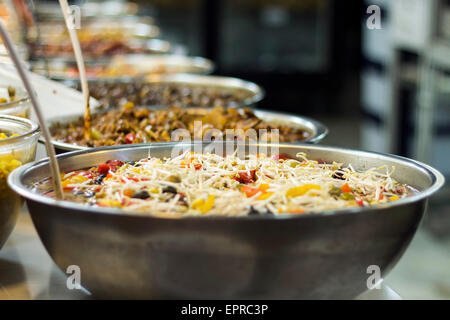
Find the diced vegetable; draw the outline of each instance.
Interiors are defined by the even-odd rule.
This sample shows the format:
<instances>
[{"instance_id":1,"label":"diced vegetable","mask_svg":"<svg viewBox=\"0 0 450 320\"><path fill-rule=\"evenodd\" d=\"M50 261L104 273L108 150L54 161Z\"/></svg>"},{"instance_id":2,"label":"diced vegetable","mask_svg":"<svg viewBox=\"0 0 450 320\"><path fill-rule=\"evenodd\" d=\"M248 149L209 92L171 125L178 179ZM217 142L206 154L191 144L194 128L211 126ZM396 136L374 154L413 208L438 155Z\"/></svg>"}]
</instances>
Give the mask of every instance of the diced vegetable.
<instances>
[{"instance_id":1,"label":"diced vegetable","mask_svg":"<svg viewBox=\"0 0 450 320\"><path fill-rule=\"evenodd\" d=\"M268 192L264 193L257 198L257 200L265 200L267 199L275 193L272 192Z\"/></svg>"},{"instance_id":2,"label":"diced vegetable","mask_svg":"<svg viewBox=\"0 0 450 320\"><path fill-rule=\"evenodd\" d=\"M341 188L342 192L347 193L351 193L352 191L350 187L346 182L342 187L341 185Z\"/></svg>"},{"instance_id":3,"label":"diced vegetable","mask_svg":"<svg viewBox=\"0 0 450 320\"><path fill-rule=\"evenodd\" d=\"M193 202L191 207L203 213L206 213L211 210L214 204L215 198L215 196L213 195L209 195L208 199L206 201L202 199L199 199Z\"/></svg>"},{"instance_id":4,"label":"diced vegetable","mask_svg":"<svg viewBox=\"0 0 450 320\"><path fill-rule=\"evenodd\" d=\"M246 196L247 197L251 197L259 193L263 192L263 191L257 188L249 187L250 186L243 185L241 188L241 192L243 192Z\"/></svg>"},{"instance_id":5,"label":"diced vegetable","mask_svg":"<svg viewBox=\"0 0 450 320\"><path fill-rule=\"evenodd\" d=\"M346 192L342 193L342 199L345 200L355 200L355 198L353 194L349 192Z\"/></svg>"},{"instance_id":6,"label":"diced vegetable","mask_svg":"<svg viewBox=\"0 0 450 320\"><path fill-rule=\"evenodd\" d=\"M332 186L329 191L329 193L331 196L338 197L342 194L342 190L338 187L334 186Z\"/></svg>"},{"instance_id":7,"label":"diced vegetable","mask_svg":"<svg viewBox=\"0 0 450 320\"><path fill-rule=\"evenodd\" d=\"M107 163L103 164L100 164L98 167L98 172L101 174L107 174L109 172L110 168L109 164L105 164Z\"/></svg>"},{"instance_id":8,"label":"diced vegetable","mask_svg":"<svg viewBox=\"0 0 450 320\"><path fill-rule=\"evenodd\" d=\"M92 139L97 140L103 139L102 138L103 136L101 132L94 128L92 128L91 131L91 135Z\"/></svg>"},{"instance_id":9,"label":"diced vegetable","mask_svg":"<svg viewBox=\"0 0 450 320\"><path fill-rule=\"evenodd\" d=\"M301 214L306 213L306 211L300 208L295 208L297 209L292 209L288 210L287 214L288 213L293 214Z\"/></svg>"},{"instance_id":10,"label":"diced vegetable","mask_svg":"<svg viewBox=\"0 0 450 320\"><path fill-rule=\"evenodd\" d=\"M134 142L135 138L136 138L134 133L128 133L125 137L125 142L128 144L132 144Z\"/></svg>"},{"instance_id":11,"label":"diced vegetable","mask_svg":"<svg viewBox=\"0 0 450 320\"><path fill-rule=\"evenodd\" d=\"M319 185L311 184L305 184L305 185L297 187L292 188L287 191L286 194L287 197L295 197L305 195L308 191L313 190L321 190L321 188Z\"/></svg>"}]
</instances>

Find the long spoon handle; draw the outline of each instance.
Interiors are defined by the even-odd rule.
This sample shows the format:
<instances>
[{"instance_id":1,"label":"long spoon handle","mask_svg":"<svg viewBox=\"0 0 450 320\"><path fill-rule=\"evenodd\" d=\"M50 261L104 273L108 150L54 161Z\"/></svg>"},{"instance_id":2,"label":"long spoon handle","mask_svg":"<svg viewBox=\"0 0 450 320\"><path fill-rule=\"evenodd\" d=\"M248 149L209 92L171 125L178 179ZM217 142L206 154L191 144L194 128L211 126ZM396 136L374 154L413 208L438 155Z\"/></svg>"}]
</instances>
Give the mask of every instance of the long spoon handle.
<instances>
[{"instance_id":1,"label":"long spoon handle","mask_svg":"<svg viewBox=\"0 0 450 320\"><path fill-rule=\"evenodd\" d=\"M79 41L76 30L72 24L71 26L70 20L71 18L69 14L70 10L67 0L59 0L60 5L62 10L66 25L72 44L75 55L77 65L79 72L81 82L81 86L84 98L85 105L84 124L84 134L87 141L91 140L91 115L89 103L90 98L88 85L84 61Z\"/></svg>"}]
</instances>

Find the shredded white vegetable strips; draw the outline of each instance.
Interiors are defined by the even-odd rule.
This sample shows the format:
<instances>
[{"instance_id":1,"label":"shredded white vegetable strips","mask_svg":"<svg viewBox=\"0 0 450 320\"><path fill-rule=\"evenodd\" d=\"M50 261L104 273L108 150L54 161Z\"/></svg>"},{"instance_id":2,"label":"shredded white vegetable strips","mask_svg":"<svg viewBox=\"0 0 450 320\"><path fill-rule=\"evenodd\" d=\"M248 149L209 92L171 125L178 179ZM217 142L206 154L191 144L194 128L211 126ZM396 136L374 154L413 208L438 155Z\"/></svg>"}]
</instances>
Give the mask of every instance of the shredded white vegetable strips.
<instances>
[{"instance_id":1,"label":"shredded white vegetable strips","mask_svg":"<svg viewBox=\"0 0 450 320\"><path fill-rule=\"evenodd\" d=\"M391 177L395 168L374 168L363 171L356 171L349 165L345 167L338 163L327 164L307 159L305 154L299 152L296 159L281 157L269 157L263 154L251 155L244 159L240 159L234 155L224 157L213 154L202 154L187 152L177 157L168 159L149 158L120 166L115 172L111 170L101 183L93 183L98 176L97 167L82 172L78 171L64 175L63 184L67 192L78 195L76 201L80 201L93 205L119 207L128 212L167 217L202 216L235 216L276 214L302 214L354 207L361 207L398 200L412 193L408 187L397 182ZM83 196L87 192L92 192L90 197Z\"/></svg>"}]
</instances>

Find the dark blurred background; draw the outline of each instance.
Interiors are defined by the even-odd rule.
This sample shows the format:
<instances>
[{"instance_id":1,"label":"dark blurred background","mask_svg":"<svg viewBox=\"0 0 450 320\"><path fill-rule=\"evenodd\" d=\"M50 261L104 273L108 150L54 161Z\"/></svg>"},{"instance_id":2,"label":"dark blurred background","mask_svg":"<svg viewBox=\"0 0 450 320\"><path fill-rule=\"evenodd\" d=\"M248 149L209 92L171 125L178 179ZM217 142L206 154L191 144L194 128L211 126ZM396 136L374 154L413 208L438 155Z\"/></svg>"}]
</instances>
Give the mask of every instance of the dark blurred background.
<instances>
[{"instance_id":1,"label":"dark blurred background","mask_svg":"<svg viewBox=\"0 0 450 320\"><path fill-rule=\"evenodd\" d=\"M163 37L172 42L186 44L189 54L204 56L213 60L217 65L216 74L238 77L256 82L266 89L268 95L259 105L260 107L313 115L324 113L340 114L360 111L359 86L359 79L361 64L361 20L363 16L363 1L339 1L319 0L297 1L219 0L215 1L201 0L182 1L170 0L168 1L138 1L147 8L148 14L155 16L161 27Z\"/></svg>"}]
</instances>

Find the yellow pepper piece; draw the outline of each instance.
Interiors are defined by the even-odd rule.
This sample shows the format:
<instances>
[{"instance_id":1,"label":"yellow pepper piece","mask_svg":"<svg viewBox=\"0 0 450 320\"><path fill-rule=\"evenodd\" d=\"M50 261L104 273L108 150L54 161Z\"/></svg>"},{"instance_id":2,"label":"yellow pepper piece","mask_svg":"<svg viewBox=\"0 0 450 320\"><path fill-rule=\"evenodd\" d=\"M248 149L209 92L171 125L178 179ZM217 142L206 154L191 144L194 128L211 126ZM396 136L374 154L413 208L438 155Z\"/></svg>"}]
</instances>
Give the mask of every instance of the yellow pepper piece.
<instances>
[{"instance_id":1,"label":"yellow pepper piece","mask_svg":"<svg viewBox=\"0 0 450 320\"><path fill-rule=\"evenodd\" d=\"M12 137L18 136L18 134L13 134L9 136L8 137L5 133L1 132L0 133L0 139L6 139Z\"/></svg>"},{"instance_id":2,"label":"yellow pepper piece","mask_svg":"<svg viewBox=\"0 0 450 320\"><path fill-rule=\"evenodd\" d=\"M389 197L390 202L391 201L395 201L400 199L399 196L394 195L394 196Z\"/></svg>"},{"instance_id":3,"label":"yellow pepper piece","mask_svg":"<svg viewBox=\"0 0 450 320\"><path fill-rule=\"evenodd\" d=\"M292 188L287 191L286 194L287 197L295 197L304 195L310 190L314 190L312 189L319 190L322 188L318 185L312 184L305 184L305 185L297 187Z\"/></svg>"},{"instance_id":4,"label":"yellow pepper piece","mask_svg":"<svg viewBox=\"0 0 450 320\"><path fill-rule=\"evenodd\" d=\"M105 200L98 203L101 206L107 206L120 207L123 205L120 202L111 200Z\"/></svg>"},{"instance_id":5,"label":"yellow pepper piece","mask_svg":"<svg viewBox=\"0 0 450 320\"><path fill-rule=\"evenodd\" d=\"M192 203L192 207L196 210L201 211L199 212L205 213L209 211L213 207L215 199L215 196L211 194L205 202L203 199L199 199L197 200Z\"/></svg>"},{"instance_id":6,"label":"yellow pepper piece","mask_svg":"<svg viewBox=\"0 0 450 320\"><path fill-rule=\"evenodd\" d=\"M198 199L194 201L191 205L193 209L197 210L203 205L205 201L202 199Z\"/></svg>"},{"instance_id":7,"label":"yellow pepper piece","mask_svg":"<svg viewBox=\"0 0 450 320\"><path fill-rule=\"evenodd\" d=\"M275 193L271 192L268 192L266 193L265 193L261 195L256 199L258 200L265 200L267 199Z\"/></svg>"},{"instance_id":8,"label":"yellow pepper piece","mask_svg":"<svg viewBox=\"0 0 450 320\"><path fill-rule=\"evenodd\" d=\"M159 189L155 187L150 189L149 190L150 193L155 193L155 194L159 193Z\"/></svg>"},{"instance_id":9,"label":"yellow pepper piece","mask_svg":"<svg viewBox=\"0 0 450 320\"><path fill-rule=\"evenodd\" d=\"M64 182L63 180L61 184L63 188L67 188L72 182L69 180L65 180Z\"/></svg>"},{"instance_id":10,"label":"yellow pepper piece","mask_svg":"<svg viewBox=\"0 0 450 320\"><path fill-rule=\"evenodd\" d=\"M88 178L80 175L76 175L72 177L70 177L71 183L80 183L84 182L88 180Z\"/></svg>"},{"instance_id":11,"label":"yellow pepper piece","mask_svg":"<svg viewBox=\"0 0 450 320\"><path fill-rule=\"evenodd\" d=\"M267 191L265 190L269 189L270 186L267 184L261 184L258 189L262 190L263 191Z\"/></svg>"},{"instance_id":12,"label":"yellow pepper piece","mask_svg":"<svg viewBox=\"0 0 450 320\"><path fill-rule=\"evenodd\" d=\"M63 181L62 183L62 187L65 188L69 187L69 185L74 184L81 183L88 180L88 178L80 175L77 175L73 176L68 179Z\"/></svg>"},{"instance_id":13,"label":"yellow pepper piece","mask_svg":"<svg viewBox=\"0 0 450 320\"><path fill-rule=\"evenodd\" d=\"M200 211L204 213L208 212L213 207L215 199L215 197L214 195L210 195L204 205L201 206Z\"/></svg>"}]
</instances>

